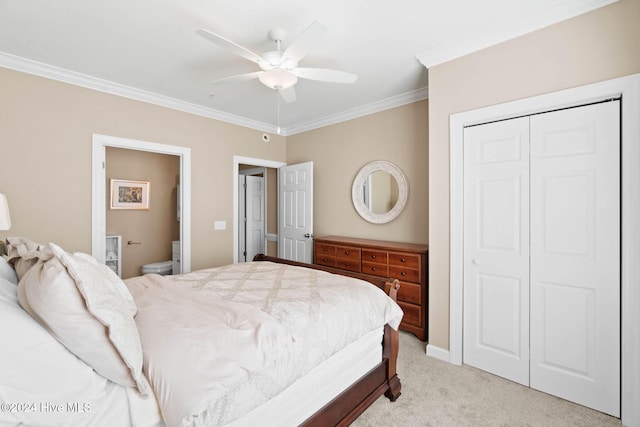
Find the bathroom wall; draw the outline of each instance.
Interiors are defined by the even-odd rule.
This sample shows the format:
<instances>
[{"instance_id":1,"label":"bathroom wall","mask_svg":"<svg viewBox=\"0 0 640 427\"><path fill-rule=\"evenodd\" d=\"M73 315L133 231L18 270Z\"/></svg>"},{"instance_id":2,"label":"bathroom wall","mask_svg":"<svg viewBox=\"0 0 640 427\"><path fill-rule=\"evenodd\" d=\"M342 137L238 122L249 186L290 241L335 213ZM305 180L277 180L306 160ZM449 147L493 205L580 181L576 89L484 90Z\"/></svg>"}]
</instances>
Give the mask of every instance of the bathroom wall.
<instances>
[{"instance_id":1,"label":"bathroom wall","mask_svg":"<svg viewBox=\"0 0 640 427\"><path fill-rule=\"evenodd\" d=\"M170 155L108 147L106 147L106 178L107 191L106 234L117 234L122 236L122 277L127 278L140 275L142 264L171 260L171 242L179 239L180 233L177 218L176 186L179 182L179 157ZM109 210L110 184L111 179L150 181L149 210ZM129 245L128 241L137 242Z\"/></svg>"}]
</instances>

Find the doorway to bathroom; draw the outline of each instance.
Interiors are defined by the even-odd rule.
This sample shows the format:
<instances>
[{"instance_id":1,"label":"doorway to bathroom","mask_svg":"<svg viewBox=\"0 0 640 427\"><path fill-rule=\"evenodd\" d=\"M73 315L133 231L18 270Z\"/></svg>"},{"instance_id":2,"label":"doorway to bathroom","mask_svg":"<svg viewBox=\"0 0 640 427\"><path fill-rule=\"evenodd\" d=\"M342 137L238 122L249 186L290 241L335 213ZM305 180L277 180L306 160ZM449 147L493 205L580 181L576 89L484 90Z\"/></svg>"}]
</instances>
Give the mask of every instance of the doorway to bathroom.
<instances>
[{"instance_id":1,"label":"doorway to bathroom","mask_svg":"<svg viewBox=\"0 0 640 427\"><path fill-rule=\"evenodd\" d=\"M107 236L121 236L121 248L117 257L121 267L121 277L125 279L147 273L164 274L179 274L179 262L177 271L173 271L174 258L178 261L179 257L173 256L172 247L180 242L180 223L177 203L180 181L180 170L179 157L175 155L112 147L106 147L106 174L109 202L106 209L105 223ZM113 197L118 196L117 190L127 196L122 185L130 182L134 185L147 185L149 209L122 209L111 206ZM111 253L107 250L107 260Z\"/></svg>"},{"instance_id":2,"label":"doorway to bathroom","mask_svg":"<svg viewBox=\"0 0 640 427\"><path fill-rule=\"evenodd\" d=\"M106 253L105 242L107 233L114 230L107 230L107 211L110 206L111 179L121 177L107 175L107 148L125 150L125 156L132 161L141 156L147 159L155 158L162 162L177 162L173 167L173 172L153 180L141 179L148 182L149 189L153 189L154 181L163 188L164 195L149 199L150 205L148 210L143 209L130 212L139 215L156 211L176 220L177 224L167 226L171 235L167 240L168 252L159 255L161 258L151 260L153 265L157 261L168 261L175 257L180 260L180 272L190 272L191 265L191 152L189 148L109 136L93 134L92 171L92 256L104 263ZM135 248L142 253L152 245L151 240L144 244L147 239L129 238L125 236L121 239L123 248ZM133 177L123 177L122 178L133 180ZM172 242L178 242L177 249ZM153 222L153 218L144 218L148 220Z\"/></svg>"}]
</instances>

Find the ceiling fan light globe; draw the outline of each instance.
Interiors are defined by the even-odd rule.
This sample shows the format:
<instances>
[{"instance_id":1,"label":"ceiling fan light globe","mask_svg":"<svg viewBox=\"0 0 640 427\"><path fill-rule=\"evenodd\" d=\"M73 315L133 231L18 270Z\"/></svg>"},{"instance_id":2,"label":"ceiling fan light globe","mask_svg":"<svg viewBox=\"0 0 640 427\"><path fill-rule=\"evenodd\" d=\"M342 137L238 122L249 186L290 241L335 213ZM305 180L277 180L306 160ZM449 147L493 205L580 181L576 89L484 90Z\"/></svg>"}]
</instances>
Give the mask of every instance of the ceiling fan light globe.
<instances>
[{"instance_id":1,"label":"ceiling fan light globe","mask_svg":"<svg viewBox=\"0 0 640 427\"><path fill-rule=\"evenodd\" d=\"M298 79L296 76L288 71L280 69L271 69L263 72L259 75L259 79L261 83L270 88L275 89L286 89L296 84Z\"/></svg>"}]
</instances>

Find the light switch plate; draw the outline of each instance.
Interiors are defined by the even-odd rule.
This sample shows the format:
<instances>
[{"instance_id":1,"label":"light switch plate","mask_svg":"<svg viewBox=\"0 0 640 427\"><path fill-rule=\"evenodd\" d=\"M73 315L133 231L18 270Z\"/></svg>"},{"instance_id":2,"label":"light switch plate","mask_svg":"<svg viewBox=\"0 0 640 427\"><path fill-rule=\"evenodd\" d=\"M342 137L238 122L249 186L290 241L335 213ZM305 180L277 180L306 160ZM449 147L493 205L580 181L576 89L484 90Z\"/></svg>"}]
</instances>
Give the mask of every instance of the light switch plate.
<instances>
[{"instance_id":1,"label":"light switch plate","mask_svg":"<svg viewBox=\"0 0 640 427\"><path fill-rule=\"evenodd\" d=\"M222 220L223 221L215 221L214 226L214 230L225 230L226 228L226 221Z\"/></svg>"}]
</instances>

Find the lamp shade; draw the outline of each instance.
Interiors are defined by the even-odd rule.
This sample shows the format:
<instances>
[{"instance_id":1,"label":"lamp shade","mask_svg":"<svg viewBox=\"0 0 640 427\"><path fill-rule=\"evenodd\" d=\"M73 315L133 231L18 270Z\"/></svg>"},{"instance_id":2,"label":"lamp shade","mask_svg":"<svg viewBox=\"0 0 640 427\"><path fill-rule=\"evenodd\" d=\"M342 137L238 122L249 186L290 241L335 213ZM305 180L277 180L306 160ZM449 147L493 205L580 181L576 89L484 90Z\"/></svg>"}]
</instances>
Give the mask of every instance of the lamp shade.
<instances>
[{"instance_id":1,"label":"lamp shade","mask_svg":"<svg viewBox=\"0 0 640 427\"><path fill-rule=\"evenodd\" d=\"M5 194L0 193L0 230L9 230L11 227L11 221L8 203Z\"/></svg>"}]
</instances>

